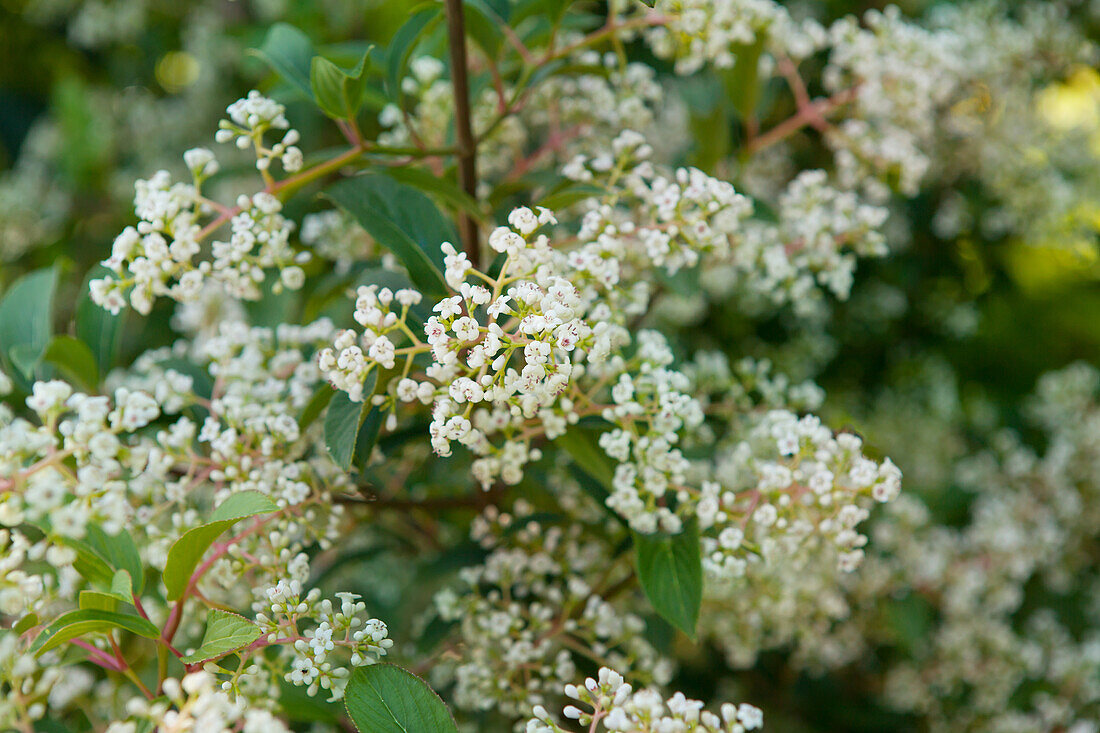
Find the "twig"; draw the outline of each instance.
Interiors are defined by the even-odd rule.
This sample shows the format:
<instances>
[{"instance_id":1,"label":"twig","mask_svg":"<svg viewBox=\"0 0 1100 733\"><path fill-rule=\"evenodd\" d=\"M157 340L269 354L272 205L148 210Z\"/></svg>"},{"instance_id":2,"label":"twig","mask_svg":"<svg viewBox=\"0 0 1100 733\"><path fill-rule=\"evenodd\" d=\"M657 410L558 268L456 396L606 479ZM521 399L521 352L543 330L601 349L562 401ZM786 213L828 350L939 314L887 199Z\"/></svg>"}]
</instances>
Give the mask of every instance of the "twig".
<instances>
[{"instance_id":1,"label":"twig","mask_svg":"<svg viewBox=\"0 0 1100 733\"><path fill-rule=\"evenodd\" d=\"M446 6L453 90L455 101L455 130L458 153L458 161L460 185L463 191L476 201L477 193L476 152L477 148L472 131L469 98L468 69L462 0L446 0ZM477 222L466 212L459 212L459 228L467 256L476 269L480 265Z\"/></svg>"},{"instance_id":2,"label":"twig","mask_svg":"<svg viewBox=\"0 0 1100 733\"><path fill-rule=\"evenodd\" d=\"M823 119L841 106L854 100L858 93L858 87L853 87L837 93L830 97L814 101L807 107L800 110L794 115L754 139L747 147L748 154L752 154L779 142L818 119Z\"/></svg>"}]
</instances>

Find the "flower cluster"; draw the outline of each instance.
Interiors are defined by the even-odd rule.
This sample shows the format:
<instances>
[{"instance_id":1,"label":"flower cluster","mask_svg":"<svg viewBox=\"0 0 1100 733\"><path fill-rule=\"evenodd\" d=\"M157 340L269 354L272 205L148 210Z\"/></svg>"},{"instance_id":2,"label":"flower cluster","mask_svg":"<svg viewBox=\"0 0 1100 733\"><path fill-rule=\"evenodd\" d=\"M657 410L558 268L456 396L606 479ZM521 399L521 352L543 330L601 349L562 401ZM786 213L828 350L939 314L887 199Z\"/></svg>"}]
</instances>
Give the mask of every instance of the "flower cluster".
<instances>
[{"instance_id":1,"label":"flower cluster","mask_svg":"<svg viewBox=\"0 0 1100 733\"><path fill-rule=\"evenodd\" d=\"M235 141L239 148L255 147L257 166L269 184L264 191L238 195L235 207L227 207L201 195L202 182L218 171L218 163L209 149L191 149L183 157L192 175L193 183L174 182L165 169L135 185L134 210L140 220L136 227L127 227L114 241L111 256L102 263L114 274L91 281L92 299L114 314L128 304L142 314L150 313L155 297L166 296L181 302L196 301L207 282L215 282L233 297L250 300L259 299L268 268L279 270L280 278L273 288L301 288L305 277L300 265L309 260L309 252L296 253L289 240L295 225L282 215L282 203L275 193L268 169L273 158L280 157L287 171L301 168L301 151L289 143L297 140L297 132L289 129L281 142L269 149L263 146L263 135L270 129L286 129L283 106L254 92L227 108L232 121L223 121L216 139L222 142ZM210 244L211 260L196 261L206 238L217 233L226 222L231 226L228 240L214 239ZM203 218L215 212L218 216L204 226Z\"/></svg>"},{"instance_id":2,"label":"flower cluster","mask_svg":"<svg viewBox=\"0 0 1100 733\"><path fill-rule=\"evenodd\" d=\"M605 600L605 590L623 579L626 568L606 568L602 560L611 548L597 539L584 536L581 525L545 526L537 521L531 506L519 501L511 514L491 507L473 526L473 536L489 553L482 563L462 570L460 588L443 590L435 599L440 617L459 623L457 642L464 651L461 659L437 667L438 679L454 678L456 705L473 710L495 709L515 718L553 697L576 673L579 650L584 650L657 684L667 682L671 668L640 635L645 622L621 604Z\"/></svg>"},{"instance_id":3,"label":"flower cluster","mask_svg":"<svg viewBox=\"0 0 1100 733\"><path fill-rule=\"evenodd\" d=\"M280 663L290 669L285 674L285 680L295 685L307 687L308 694L315 695L320 688L331 692L330 701L342 698L349 673L348 668L335 665L331 656L346 657L351 667L374 663L393 646L386 625L378 619L364 619L366 605L353 593L338 593L339 607L328 599L321 599L321 590L313 588L303 598L301 583L294 579L281 581L264 592L263 599L253 604L257 620L268 644L279 644L285 659ZM244 675L256 675L260 669L255 665L244 670ZM314 628L301 630L310 618L317 622ZM269 667L269 659L257 656L256 663ZM239 678L233 683L248 686L251 681Z\"/></svg>"},{"instance_id":4,"label":"flower cluster","mask_svg":"<svg viewBox=\"0 0 1100 733\"><path fill-rule=\"evenodd\" d=\"M619 673L607 667L600 667L596 678L587 678L583 686L571 684L565 686L565 695L588 708L590 712L572 704L564 707L563 716L592 731L602 730L641 733L662 733L666 731L709 733L742 733L763 728L763 714L759 709L744 703L737 705L725 703L718 714L705 710L702 701L689 699L680 692L665 700L659 691L652 689L634 690ZM534 708L534 716L524 729L526 733L563 733L568 729L562 728L543 706Z\"/></svg>"},{"instance_id":5,"label":"flower cluster","mask_svg":"<svg viewBox=\"0 0 1100 733\"><path fill-rule=\"evenodd\" d=\"M137 733L151 725L158 731L177 733L229 733L234 730L243 733L290 733L286 724L263 707L246 705L241 698L234 699L220 688L214 675L204 671L189 673L181 679L167 678L162 685L165 699L149 701L139 698L133 699L127 706L127 718L111 723L106 729L108 733Z\"/></svg>"}]
</instances>

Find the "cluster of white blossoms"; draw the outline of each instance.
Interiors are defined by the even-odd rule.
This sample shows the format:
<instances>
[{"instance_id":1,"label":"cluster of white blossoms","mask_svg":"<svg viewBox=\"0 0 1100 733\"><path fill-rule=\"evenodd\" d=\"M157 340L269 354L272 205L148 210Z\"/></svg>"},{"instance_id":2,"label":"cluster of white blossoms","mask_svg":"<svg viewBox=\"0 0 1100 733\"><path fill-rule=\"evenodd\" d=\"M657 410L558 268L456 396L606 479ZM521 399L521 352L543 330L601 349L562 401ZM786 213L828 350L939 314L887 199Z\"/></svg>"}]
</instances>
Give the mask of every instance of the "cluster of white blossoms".
<instances>
[{"instance_id":1,"label":"cluster of white blossoms","mask_svg":"<svg viewBox=\"0 0 1100 733\"><path fill-rule=\"evenodd\" d=\"M777 223L771 223L757 219L748 219L729 254L729 264L711 269L704 278L705 285L716 297L738 292L746 302L761 301L771 307L791 303L797 313L808 313L818 304L821 290L826 290L839 300L846 300L850 293L858 257L883 257L888 252L882 230L888 215L887 209L862 202L856 194L830 185L825 170L804 171L792 180L777 200Z\"/></svg>"},{"instance_id":2,"label":"cluster of white blossoms","mask_svg":"<svg viewBox=\"0 0 1100 733\"><path fill-rule=\"evenodd\" d=\"M763 712L750 704L723 704L717 714L706 710L702 701L689 699L679 691L667 699L657 690L648 688L635 691L622 675L609 667L600 667L596 678L588 677L583 685L567 684L564 689L565 695L587 709L571 704L563 708L563 716L592 733L601 729L610 732L639 733L743 733L763 728ZM533 709L534 716L524 728L525 733L565 733L576 728L564 728L543 706Z\"/></svg>"},{"instance_id":3,"label":"cluster of white blossoms","mask_svg":"<svg viewBox=\"0 0 1100 733\"><path fill-rule=\"evenodd\" d=\"M133 698L127 705L127 719L112 722L106 729L106 733L138 733L152 726L154 730L164 733L288 733L291 729L268 709L231 696L222 689L214 675L205 671L196 671L188 674L181 679L169 678L162 683L163 698L149 701L142 698Z\"/></svg>"},{"instance_id":4,"label":"cluster of white blossoms","mask_svg":"<svg viewBox=\"0 0 1100 733\"><path fill-rule=\"evenodd\" d=\"M259 299L269 269L279 270L280 278L273 288L300 289L305 279L300 265L309 260L309 252L295 252L290 240L295 224L284 216L269 169L272 158L280 158L285 171L301 168L301 151L292 145L299 133L288 129L282 141L267 149L262 139L272 129L287 129L283 106L254 92L227 108L232 120L224 121L215 139L255 150L257 165L268 186L252 195L240 194L232 208L205 198L201 192L202 183L219 169L213 152L199 148L190 150L183 156L193 179L192 183L175 182L165 170L135 184L134 208L140 222L134 227L127 227L114 241L111 256L102 263L114 274L90 282L92 300L115 314L128 304L143 315L150 312L156 297L168 297L181 302L196 301L207 282L215 282L231 296L247 300ZM228 240L215 239L209 243L210 259L197 260L206 239L217 234L224 224L231 226Z\"/></svg>"},{"instance_id":5,"label":"cluster of white blossoms","mask_svg":"<svg viewBox=\"0 0 1100 733\"><path fill-rule=\"evenodd\" d=\"M482 563L461 570L461 587L440 591L434 602L442 619L458 623L454 643L464 651L460 659L442 661L432 673L439 682L453 678L455 684L454 701L460 707L472 710L496 710L516 718L553 698L564 684L576 676L578 661L595 656L650 682L666 684L672 671L669 663L658 655L642 634L646 622L628 609L632 604L606 600L606 591L629 576L628 567L606 565L610 544L584 532L581 524L543 526L528 503L518 500L510 514L491 507L473 524L473 538L489 553Z\"/></svg>"},{"instance_id":6,"label":"cluster of white blossoms","mask_svg":"<svg viewBox=\"0 0 1100 733\"><path fill-rule=\"evenodd\" d=\"M878 523L866 568L852 579L853 631L873 638L882 634L883 599L889 588L911 587L937 620L921 640L922 658L899 660L886 675L886 697L901 710L920 711L937 733L955 730L1051 730L1094 731L1100 704L1100 683L1095 674L1100 658L1095 613L1091 614L1082 633L1073 631L1074 621L1062 614L1059 599L1072 592L1094 599L1100 591L1091 564L1098 545L1095 530L1100 514L1095 478L1100 467L1100 408L1100 373L1092 366L1077 364L1041 378L1033 405L1033 416L1047 438L1047 449L1041 455L1022 444L1018 436L1004 430L990 436L991 448L955 464L955 480L975 497L964 526L951 529L936 523L929 508L915 496L908 496L889 512L891 521ZM1027 608L1031 588L1041 588L1048 601Z\"/></svg>"},{"instance_id":7,"label":"cluster of white blossoms","mask_svg":"<svg viewBox=\"0 0 1100 733\"><path fill-rule=\"evenodd\" d=\"M831 54L822 78L826 88L835 93L848 88L857 89L851 115L826 135L827 142L835 149L839 178L852 186L862 184L882 196L884 189L872 183L877 178L896 177L897 186L905 195L914 196L929 167L938 113L956 94L963 70L957 34L947 31L927 30L904 20L896 5L882 11L867 11L861 24L852 16L840 20L829 29Z\"/></svg>"},{"instance_id":8,"label":"cluster of white blossoms","mask_svg":"<svg viewBox=\"0 0 1100 733\"><path fill-rule=\"evenodd\" d=\"M309 247L321 257L335 263L337 272L347 271L354 263L368 260L374 251L373 241L365 231L346 213L335 209L329 209L305 215L302 220L300 235L301 242Z\"/></svg>"},{"instance_id":9,"label":"cluster of white blossoms","mask_svg":"<svg viewBox=\"0 0 1100 733\"><path fill-rule=\"evenodd\" d=\"M0 546L0 614L30 623L25 631L0 631L0 643L14 645L13 665L0 667L0 683L22 690L18 708L0 707L0 719L25 722L44 716L43 698L53 694L61 710L64 694L49 669L25 651L44 621L70 609L81 592L98 587L88 573L87 557L120 537L130 537L142 566L164 569L170 546L181 534L204 523L211 507L240 492L259 492L280 510L254 518L217 544L190 582L197 597L218 607L245 608L253 601L252 584L272 588L254 617L263 635L251 649L237 653L245 662L235 672L217 672L224 689L211 696L131 710L132 718L157 720L164 730L216 730L206 725L231 707L252 721L244 729L271 730L259 715L277 699L279 678L339 697L351 666L374 663L392 645L384 622L366 617L364 604L352 594L340 593L336 603L300 589L309 575L308 547L330 548L345 526L344 506L331 502L332 493L349 491L349 479L318 446L318 430L301 423L301 414L318 389L328 390L316 365L315 348L333 339L333 325L325 319L308 326L282 325L272 330L229 321L200 343L179 342L176 347L145 353L128 372L112 374L109 395L86 395L60 380L36 382L26 403L36 422L0 409ZM170 603L147 588L132 599L142 615L166 625L165 638L197 641L203 636L203 605L192 598ZM91 661L102 660L107 640L95 634L87 647ZM183 654L193 647L176 640ZM123 732L134 720L117 723Z\"/></svg>"},{"instance_id":10,"label":"cluster of white blossoms","mask_svg":"<svg viewBox=\"0 0 1100 733\"><path fill-rule=\"evenodd\" d=\"M644 32L645 41L659 57L675 59L676 73L688 75L709 64L721 69L733 67L744 50L759 42L793 58L805 58L825 45L827 34L825 28L812 18L796 21L785 6L770 0L743 0L739 2L727 2L723 0L656 0L653 13L668 20ZM618 3L621 8L634 10L636 4Z\"/></svg>"},{"instance_id":11,"label":"cluster of white blossoms","mask_svg":"<svg viewBox=\"0 0 1100 733\"><path fill-rule=\"evenodd\" d=\"M230 681L235 686L249 687L254 683L246 677L261 675L261 667L267 667L269 672L286 667L285 680L297 686L306 687L309 695L315 695L320 689L329 690L331 702L342 698L350 672L349 668L333 662L343 661L351 667L373 664L394 645L383 621L365 616L366 606L356 594L344 592L337 594L339 605L321 597L321 590L313 587L303 598L301 581L281 579L276 585L265 590L262 598L253 604L257 623L264 633L259 644L280 645L284 659L275 662L262 655L256 655L251 666L242 665L241 677ZM314 628L302 630L312 620Z\"/></svg>"}]
</instances>

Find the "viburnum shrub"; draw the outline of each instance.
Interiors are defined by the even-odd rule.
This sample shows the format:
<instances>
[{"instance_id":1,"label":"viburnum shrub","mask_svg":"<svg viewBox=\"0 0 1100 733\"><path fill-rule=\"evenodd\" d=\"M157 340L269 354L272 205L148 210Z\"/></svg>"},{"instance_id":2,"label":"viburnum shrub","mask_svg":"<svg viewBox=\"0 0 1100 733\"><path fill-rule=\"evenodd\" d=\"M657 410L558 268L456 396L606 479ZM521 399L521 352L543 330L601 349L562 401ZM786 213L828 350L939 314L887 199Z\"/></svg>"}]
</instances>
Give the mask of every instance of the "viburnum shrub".
<instances>
[{"instance_id":1,"label":"viburnum shrub","mask_svg":"<svg viewBox=\"0 0 1100 733\"><path fill-rule=\"evenodd\" d=\"M312 38L282 21L254 37L267 77L205 124L208 141L134 183L132 215L79 293L62 290L62 264L11 280L0 305L0 674L0 728L21 731L295 731L745 733L774 720L775 730L858 730L809 712L770 690L782 674L831 675L873 710L859 730L1097 733L1100 716L1100 544L1100 373L1082 363L1045 377L1025 410L1037 435L999 430L988 404L960 397L943 362L930 357L899 386L836 407L812 378L825 362L887 335L915 294L926 330L967 336L979 317L918 256L931 230L972 261L974 232L1042 244L1091 242L1097 229L1100 86L1096 50L1071 3L941 4L915 19L894 8L824 19L770 0L449 0L413 6L390 39ZM945 486L970 498L955 514L932 492L909 493L891 448L914 460L917 486ZM144 322L171 335L125 359L118 346ZM861 260L874 260L874 285L850 300ZM55 299L72 294L72 325L56 328ZM13 261L48 231L46 215L24 239Z\"/></svg>"}]
</instances>

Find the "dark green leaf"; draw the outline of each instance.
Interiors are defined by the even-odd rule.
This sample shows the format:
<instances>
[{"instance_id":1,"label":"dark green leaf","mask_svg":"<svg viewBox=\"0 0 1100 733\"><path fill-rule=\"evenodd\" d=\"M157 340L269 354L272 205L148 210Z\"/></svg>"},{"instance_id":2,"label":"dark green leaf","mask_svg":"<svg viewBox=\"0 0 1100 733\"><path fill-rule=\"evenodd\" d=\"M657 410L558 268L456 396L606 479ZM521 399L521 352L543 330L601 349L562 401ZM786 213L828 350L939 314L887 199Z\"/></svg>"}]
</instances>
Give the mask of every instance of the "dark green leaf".
<instances>
[{"instance_id":1,"label":"dark green leaf","mask_svg":"<svg viewBox=\"0 0 1100 733\"><path fill-rule=\"evenodd\" d=\"M317 389L307 404L303 409L301 414L298 419L299 427L301 431L305 431L316 419L326 407L334 396L336 390L327 384L322 384Z\"/></svg>"},{"instance_id":2,"label":"dark green leaf","mask_svg":"<svg viewBox=\"0 0 1100 733\"><path fill-rule=\"evenodd\" d=\"M502 22L493 9L488 6L483 0L464 0L464 15L466 32L486 54L490 58L494 59L498 57L500 49L504 41L504 36L499 27Z\"/></svg>"},{"instance_id":3,"label":"dark green leaf","mask_svg":"<svg viewBox=\"0 0 1100 733\"><path fill-rule=\"evenodd\" d=\"M88 284L92 279L101 278L111 272L103 266L97 266L89 274L84 283L82 290L83 294L77 307L75 318L75 332L77 337L88 346L95 359L99 374L104 375L114 366L124 312L116 315L112 314L93 302L90 297Z\"/></svg>"},{"instance_id":4,"label":"dark green leaf","mask_svg":"<svg viewBox=\"0 0 1100 733\"><path fill-rule=\"evenodd\" d=\"M643 590L660 616L693 638L701 604L703 585L700 540L696 523L692 520L685 523L682 531L677 535L659 534L646 535L634 532L636 568Z\"/></svg>"},{"instance_id":5,"label":"dark green leaf","mask_svg":"<svg viewBox=\"0 0 1100 733\"><path fill-rule=\"evenodd\" d=\"M405 266L411 279L424 293L427 298L440 297L448 291L442 275L443 257L440 246L444 241L457 241L456 233L428 197L411 186L399 183L388 176L377 174L366 174L352 177L334 185L325 194L347 211L383 246L395 254Z\"/></svg>"},{"instance_id":6,"label":"dark green leaf","mask_svg":"<svg viewBox=\"0 0 1100 733\"><path fill-rule=\"evenodd\" d=\"M312 58L310 76L311 88L319 107L328 115L336 119L348 119L356 117L362 102L365 79L364 74L369 57L369 49L361 58L357 66L350 70L342 69L334 63L320 56Z\"/></svg>"},{"instance_id":7,"label":"dark green leaf","mask_svg":"<svg viewBox=\"0 0 1100 733\"><path fill-rule=\"evenodd\" d=\"M423 9L413 14L394 35L389 45L387 55L386 92L393 101L401 100L401 83L408 60L417 42L430 25L440 18L440 5Z\"/></svg>"},{"instance_id":8,"label":"dark green leaf","mask_svg":"<svg viewBox=\"0 0 1100 733\"><path fill-rule=\"evenodd\" d=\"M443 702L422 679L390 663L357 668L353 671L345 692L345 704L350 718L361 733L458 733L456 723Z\"/></svg>"},{"instance_id":9,"label":"dark green leaf","mask_svg":"<svg viewBox=\"0 0 1100 733\"><path fill-rule=\"evenodd\" d=\"M364 402L352 402L345 391L337 391L329 403L324 428L326 446L333 460L345 471L350 470L353 458L356 454L360 431L368 415L372 410L370 399L374 392L378 376L378 370L374 369L369 372L363 386ZM375 440L378 428L374 428Z\"/></svg>"},{"instance_id":10,"label":"dark green leaf","mask_svg":"<svg viewBox=\"0 0 1100 733\"><path fill-rule=\"evenodd\" d=\"M487 218L476 201L457 186L450 178L437 176L422 168L416 167L395 167L387 170L386 174L400 182L411 185L424 192L435 196L445 204L452 208L469 214L478 221L485 222Z\"/></svg>"},{"instance_id":11,"label":"dark green leaf","mask_svg":"<svg viewBox=\"0 0 1100 733\"><path fill-rule=\"evenodd\" d=\"M278 74L309 99L313 99L310 81L311 60L315 54L312 43L307 35L293 26L285 23L276 23L268 32L261 47L251 52L263 60Z\"/></svg>"},{"instance_id":12,"label":"dark green leaf","mask_svg":"<svg viewBox=\"0 0 1100 733\"><path fill-rule=\"evenodd\" d=\"M23 276L14 282L0 301L0 361L6 361L17 369L14 376L28 392L33 370L49 342L52 329L51 322L53 299L57 281L57 272L54 267L35 271Z\"/></svg>"},{"instance_id":13,"label":"dark green leaf","mask_svg":"<svg viewBox=\"0 0 1100 733\"><path fill-rule=\"evenodd\" d=\"M57 335L50 342L44 352L42 358L56 367L71 381L89 391L94 391L98 384L98 369L95 357L87 345L82 341L67 335Z\"/></svg>"},{"instance_id":14,"label":"dark green leaf","mask_svg":"<svg viewBox=\"0 0 1100 733\"><path fill-rule=\"evenodd\" d=\"M125 570L128 574L137 593L141 593L144 586L144 573L138 550L130 534L125 529L115 535L108 535L98 524L88 524L86 542L111 568L118 570Z\"/></svg>"}]
</instances>

